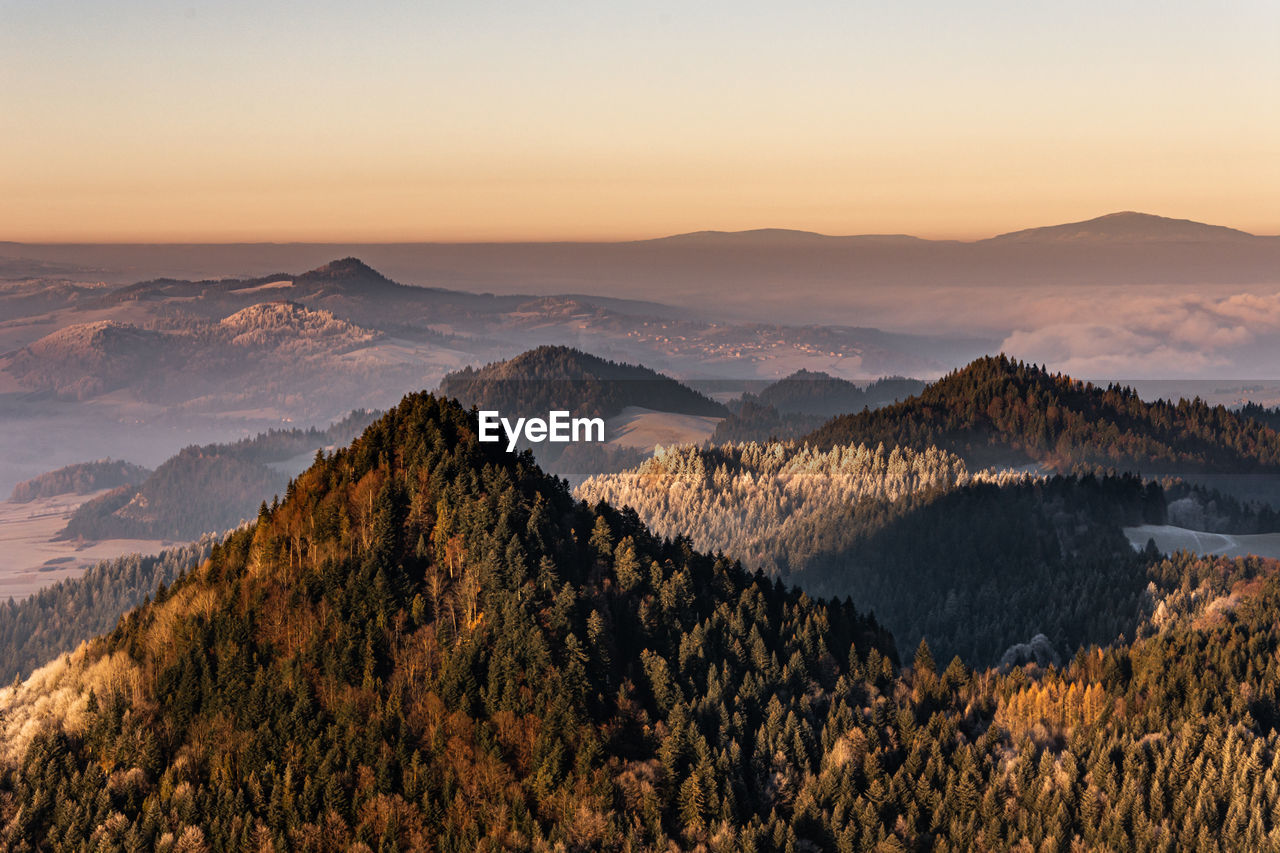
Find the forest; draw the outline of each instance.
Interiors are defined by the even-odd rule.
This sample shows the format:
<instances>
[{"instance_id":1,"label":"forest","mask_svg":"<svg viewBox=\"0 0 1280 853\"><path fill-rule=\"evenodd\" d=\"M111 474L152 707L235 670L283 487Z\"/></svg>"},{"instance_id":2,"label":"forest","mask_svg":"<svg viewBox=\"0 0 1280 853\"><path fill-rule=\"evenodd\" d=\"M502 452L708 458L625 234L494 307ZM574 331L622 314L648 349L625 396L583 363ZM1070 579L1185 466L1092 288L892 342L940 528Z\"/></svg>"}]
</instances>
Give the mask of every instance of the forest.
<instances>
[{"instance_id":1,"label":"forest","mask_svg":"<svg viewBox=\"0 0 1280 853\"><path fill-rule=\"evenodd\" d=\"M1252 419L1274 430L1280 430L1280 407L1269 408L1253 402L1247 402L1237 410L1241 416Z\"/></svg>"},{"instance_id":2,"label":"forest","mask_svg":"<svg viewBox=\"0 0 1280 853\"><path fill-rule=\"evenodd\" d=\"M0 660L5 668L0 671L0 683L27 678L35 668L114 628L121 615L148 600L158 589L171 583L204 560L219 537L208 535L188 545L164 551L154 557L135 554L99 562L79 577L64 579L19 601L11 598L0 604Z\"/></svg>"},{"instance_id":3,"label":"forest","mask_svg":"<svg viewBox=\"0 0 1280 853\"><path fill-rule=\"evenodd\" d=\"M920 447L935 446L955 452L974 465L1041 463L1064 472L1079 470L1111 470L1140 472L1148 476L1200 472L1233 473L1280 473L1280 435L1258 417L1193 400L1144 402L1133 389L1116 385L1101 387L1000 356L982 358L932 384L914 397L876 410L839 416L805 438L820 447L857 443Z\"/></svg>"},{"instance_id":4,"label":"forest","mask_svg":"<svg viewBox=\"0 0 1280 853\"><path fill-rule=\"evenodd\" d=\"M957 654L973 665L997 665L1013 649L1041 633L1055 651L1068 654L1087 643L1105 643L1134 630L1149 557L1132 551L1121 526L1165 523L1167 497L1161 485L1126 476L1040 477L1010 471L969 473L963 461L948 451L856 446L819 451L808 445L787 442L673 449L629 472L592 477L576 490L583 499L632 508L657 534L675 537L691 530L691 544L706 551L731 553L748 567L802 586L811 595L847 597L870 609L896 637L904 654L923 638L945 658ZM1173 497L1207 503L1235 525L1278 525L1275 516L1181 484L1171 484Z\"/></svg>"},{"instance_id":5,"label":"forest","mask_svg":"<svg viewBox=\"0 0 1280 853\"><path fill-rule=\"evenodd\" d=\"M474 418L454 403L414 394L370 426L351 446L320 457L274 504L106 634L0 692L0 821L9 850L404 850L553 849L866 850L1272 849L1280 844L1280 618L1280 581L1272 561L1147 556L1141 614L1131 638L1081 647L1055 667L1035 661L987 669L936 654L925 641L901 657L886 630L853 598L816 598L676 538L656 537L633 512L579 501L531 461L476 442ZM1136 481L1120 478L1107 487L1132 499Z\"/></svg>"}]
</instances>

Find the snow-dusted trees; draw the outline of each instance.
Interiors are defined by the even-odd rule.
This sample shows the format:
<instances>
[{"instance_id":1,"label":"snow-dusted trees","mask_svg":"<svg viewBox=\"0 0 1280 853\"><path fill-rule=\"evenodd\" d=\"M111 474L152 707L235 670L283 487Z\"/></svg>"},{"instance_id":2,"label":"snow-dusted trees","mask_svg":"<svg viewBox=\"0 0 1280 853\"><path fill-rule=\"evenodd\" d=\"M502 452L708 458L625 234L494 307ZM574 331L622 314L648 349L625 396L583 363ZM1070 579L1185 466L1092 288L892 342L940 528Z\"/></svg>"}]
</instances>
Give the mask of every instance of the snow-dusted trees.
<instances>
[{"instance_id":1,"label":"snow-dusted trees","mask_svg":"<svg viewBox=\"0 0 1280 853\"><path fill-rule=\"evenodd\" d=\"M688 446L668 449L628 472L595 476L579 486L578 496L592 503L604 500L616 506L633 506L650 527L664 536L688 535L697 549L723 550L752 568L780 571L793 563L807 535L863 501L892 502L911 495L945 492L969 483L1015 480L1015 474L970 473L958 456L932 447L922 451L861 445L840 446L824 452L796 442L752 442L705 449Z\"/></svg>"},{"instance_id":2,"label":"snow-dusted trees","mask_svg":"<svg viewBox=\"0 0 1280 853\"><path fill-rule=\"evenodd\" d=\"M924 637L944 661L958 653L967 661L996 664L1008 648L1043 633L1054 649L1066 654L1085 642L1109 642L1123 632L1132 637L1148 558L1132 551L1120 525L1159 522L1165 506L1162 488L1135 477L1039 477L1020 472L969 471L958 456L938 448L912 449L849 444L822 451L805 444L776 442L667 450L631 472L594 477L578 488L579 498L632 507L648 526L664 536L688 536L696 548L719 552L802 586L812 595L849 597L891 629L905 657Z\"/></svg>"}]
</instances>

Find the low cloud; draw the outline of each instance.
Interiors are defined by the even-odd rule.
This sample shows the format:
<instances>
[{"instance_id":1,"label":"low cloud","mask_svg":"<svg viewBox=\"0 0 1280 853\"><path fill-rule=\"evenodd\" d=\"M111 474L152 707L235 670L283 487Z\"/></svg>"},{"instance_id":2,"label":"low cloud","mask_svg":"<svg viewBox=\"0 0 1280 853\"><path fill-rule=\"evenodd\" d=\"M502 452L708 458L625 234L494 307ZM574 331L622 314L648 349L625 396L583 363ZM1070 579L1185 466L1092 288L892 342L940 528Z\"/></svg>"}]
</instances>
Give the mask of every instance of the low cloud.
<instances>
[{"instance_id":1,"label":"low cloud","mask_svg":"<svg viewBox=\"0 0 1280 853\"><path fill-rule=\"evenodd\" d=\"M1017 329L1005 337L1001 348L1010 355L1081 377L1268 377L1274 374L1280 349L1280 293L1202 294L1144 290L1137 292L1092 293L1088 299L1066 302L1058 295L1045 294L1040 301L1023 291Z\"/></svg>"}]
</instances>

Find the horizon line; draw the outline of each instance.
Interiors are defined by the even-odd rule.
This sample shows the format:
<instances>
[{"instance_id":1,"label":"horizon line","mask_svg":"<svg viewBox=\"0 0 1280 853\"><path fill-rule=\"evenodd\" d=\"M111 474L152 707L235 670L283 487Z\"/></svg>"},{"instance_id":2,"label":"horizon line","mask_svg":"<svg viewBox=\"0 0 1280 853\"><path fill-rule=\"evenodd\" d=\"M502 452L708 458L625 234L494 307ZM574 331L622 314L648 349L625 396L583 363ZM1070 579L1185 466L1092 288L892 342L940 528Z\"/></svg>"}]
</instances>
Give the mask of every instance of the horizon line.
<instances>
[{"instance_id":1,"label":"horizon line","mask_svg":"<svg viewBox=\"0 0 1280 853\"><path fill-rule=\"evenodd\" d=\"M1226 230L1257 238L1278 237L1280 233L1261 233L1205 221L1123 209L1081 220L1018 228L978 237L923 236L905 232L873 232L834 234L799 228L768 226L732 230L709 228L639 237L522 239L518 238L464 239L385 239L379 240L334 238L314 239L60 239L25 240L0 239L0 245L31 246L310 246L336 245L367 246L422 245L478 246L489 245L611 245L654 242L685 237L708 236L735 236L772 233L835 240L866 239L909 239L923 242L972 244L1025 232L1093 223L1119 216L1134 216L1146 219Z\"/></svg>"}]
</instances>

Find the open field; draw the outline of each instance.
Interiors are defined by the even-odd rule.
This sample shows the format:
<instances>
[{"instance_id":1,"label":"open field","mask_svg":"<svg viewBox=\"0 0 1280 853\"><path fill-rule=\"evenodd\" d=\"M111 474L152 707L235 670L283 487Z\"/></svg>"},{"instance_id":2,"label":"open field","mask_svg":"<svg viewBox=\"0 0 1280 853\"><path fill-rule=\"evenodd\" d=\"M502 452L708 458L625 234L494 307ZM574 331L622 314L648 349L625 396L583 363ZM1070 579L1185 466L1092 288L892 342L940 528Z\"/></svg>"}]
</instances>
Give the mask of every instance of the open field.
<instances>
[{"instance_id":1,"label":"open field","mask_svg":"<svg viewBox=\"0 0 1280 853\"><path fill-rule=\"evenodd\" d=\"M722 418L661 412L641 407L627 407L618 415L606 421L606 435L611 436L609 443L614 445L650 451L657 445L669 446L681 444L698 444L709 438Z\"/></svg>"},{"instance_id":2,"label":"open field","mask_svg":"<svg viewBox=\"0 0 1280 853\"><path fill-rule=\"evenodd\" d=\"M0 599L23 598L42 588L65 578L78 576L99 561L133 553L156 553L176 543L160 540L117 539L94 542L55 541L54 536L61 530L72 513L83 502L97 496L101 492L91 495L63 495L24 503L0 502Z\"/></svg>"},{"instance_id":3,"label":"open field","mask_svg":"<svg viewBox=\"0 0 1280 853\"><path fill-rule=\"evenodd\" d=\"M1213 474L1189 473L1181 475L1184 480L1197 485L1216 490L1239 501L1268 504L1273 508L1280 509L1280 476L1272 474Z\"/></svg>"},{"instance_id":4,"label":"open field","mask_svg":"<svg viewBox=\"0 0 1280 853\"><path fill-rule=\"evenodd\" d=\"M1226 556L1230 557L1252 555L1280 559L1280 533L1240 535L1212 533L1167 525L1142 525L1135 527L1125 527L1124 532L1135 549L1142 549L1150 538L1154 540L1157 548L1164 553L1185 550L1204 555Z\"/></svg>"}]
</instances>

